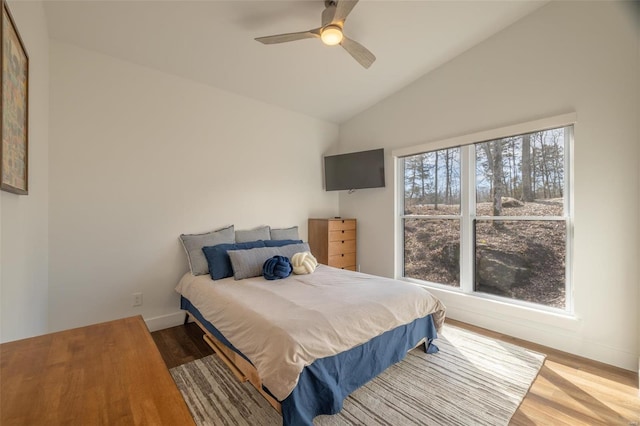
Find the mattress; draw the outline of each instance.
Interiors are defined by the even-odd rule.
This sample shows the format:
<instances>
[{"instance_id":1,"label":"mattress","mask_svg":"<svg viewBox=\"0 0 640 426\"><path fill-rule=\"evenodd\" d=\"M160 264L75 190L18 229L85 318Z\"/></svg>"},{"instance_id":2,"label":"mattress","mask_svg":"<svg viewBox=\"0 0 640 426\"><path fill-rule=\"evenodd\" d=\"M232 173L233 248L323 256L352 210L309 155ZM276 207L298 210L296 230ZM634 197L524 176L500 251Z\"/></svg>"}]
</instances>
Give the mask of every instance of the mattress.
<instances>
[{"instance_id":1,"label":"mattress","mask_svg":"<svg viewBox=\"0 0 640 426\"><path fill-rule=\"evenodd\" d=\"M284 400L295 387L302 370L316 360L335 355L360 345L388 331L431 314L437 331L444 322L445 308L438 299L421 286L386 278L319 265L314 273L306 275L294 275L282 280L268 281L260 276L237 281L232 278L214 281L208 276L184 275L177 287L177 291L194 305L210 323L214 325L226 339L254 365L264 385L280 401Z\"/></svg>"}]
</instances>

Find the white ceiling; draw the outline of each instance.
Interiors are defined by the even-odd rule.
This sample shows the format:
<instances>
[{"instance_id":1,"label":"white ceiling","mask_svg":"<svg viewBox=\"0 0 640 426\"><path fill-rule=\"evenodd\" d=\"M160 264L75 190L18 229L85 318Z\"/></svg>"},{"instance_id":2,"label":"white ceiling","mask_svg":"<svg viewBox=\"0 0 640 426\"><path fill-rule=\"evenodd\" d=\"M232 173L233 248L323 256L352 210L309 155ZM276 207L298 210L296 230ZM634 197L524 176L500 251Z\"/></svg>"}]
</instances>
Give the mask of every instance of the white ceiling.
<instances>
[{"instance_id":1,"label":"white ceiling","mask_svg":"<svg viewBox=\"0 0 640 426\"><path fill-rule=\"evenodd\" d=\"M328 121L341 123L540 7L545 1L514 0L492 1L394 1L361 0L353 10L345 25L345 34L371 50L378 58L369 70L363 69L342 47L325 47L317 38L265 46L255 41L255 37L318 28L324 5L323 0L301 1L176 1L45 1L45 9L51 38L96 51Z\"/></svg>"}]
</instances>

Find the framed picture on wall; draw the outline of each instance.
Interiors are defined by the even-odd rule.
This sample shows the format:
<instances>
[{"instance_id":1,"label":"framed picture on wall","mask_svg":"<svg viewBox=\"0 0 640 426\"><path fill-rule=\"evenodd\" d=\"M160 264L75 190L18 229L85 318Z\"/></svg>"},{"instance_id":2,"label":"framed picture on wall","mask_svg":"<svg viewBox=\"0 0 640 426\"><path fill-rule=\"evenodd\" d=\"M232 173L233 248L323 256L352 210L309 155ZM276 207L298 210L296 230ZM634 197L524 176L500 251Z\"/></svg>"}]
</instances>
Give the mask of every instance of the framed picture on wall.
<instances>
[{"instance_id":1,"label":"framed picture on wall","mask_svg":"<svg viewBox=\"0 0 640 426\"><path fill-rule=\"evenodd\" d=\"M2 111L2 120L0 132L2 143L0 151L0 189L10 192L24 195L28 194L28 91L29 61L27 53L14 21L5 0L2 0L2 18L0 26L2 41L0 46L2 65L0 92Z\"/></svg>"}]
</instances>

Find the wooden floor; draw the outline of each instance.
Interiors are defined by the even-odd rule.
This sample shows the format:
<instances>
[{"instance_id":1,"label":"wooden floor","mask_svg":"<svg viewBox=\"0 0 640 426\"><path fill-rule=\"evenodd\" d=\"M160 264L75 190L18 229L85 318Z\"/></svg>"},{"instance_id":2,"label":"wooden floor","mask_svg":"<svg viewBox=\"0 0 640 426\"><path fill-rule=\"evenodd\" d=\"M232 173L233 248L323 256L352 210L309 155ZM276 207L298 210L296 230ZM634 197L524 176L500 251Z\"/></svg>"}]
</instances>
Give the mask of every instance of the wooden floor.
<instances>
[{"instance_id":1,"label":"wooden floor","mask_svg":"<svg viewBox=\"0 0 640 426\"><path fill-rule=\"evenodd\" d=\"M545 363L522 404L512 419L510 425L609 425L640 426L640 394L638 388L638 377L636 373L589 360L449 319L446 322L484 335L547 354ZM171 368L209 355L213 352L202 339L202 333L195 323L154 332L152 335L168 367Z\"/></svg>"}]
</instances>

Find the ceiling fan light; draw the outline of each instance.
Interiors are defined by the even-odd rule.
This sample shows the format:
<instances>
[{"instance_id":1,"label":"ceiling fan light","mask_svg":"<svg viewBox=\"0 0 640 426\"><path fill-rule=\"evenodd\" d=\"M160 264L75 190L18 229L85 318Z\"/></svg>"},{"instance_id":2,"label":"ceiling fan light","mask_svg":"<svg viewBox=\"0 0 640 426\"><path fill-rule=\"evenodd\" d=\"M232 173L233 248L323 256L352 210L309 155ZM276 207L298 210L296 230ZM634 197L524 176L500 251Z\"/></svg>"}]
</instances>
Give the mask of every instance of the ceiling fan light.
<instances>
[{"instance_id":1,"label":"ceiling fan light","mask_svg":"<svg viewBox=\"0 0 640 426\"><path fill-rule=\"evenodd\" d=\"M329 25L322 30L321 37L322 42L327 45L331 46L339 44L343 38L343 34L341 28L335 25Z\"/></svg>"}]
</instances>

